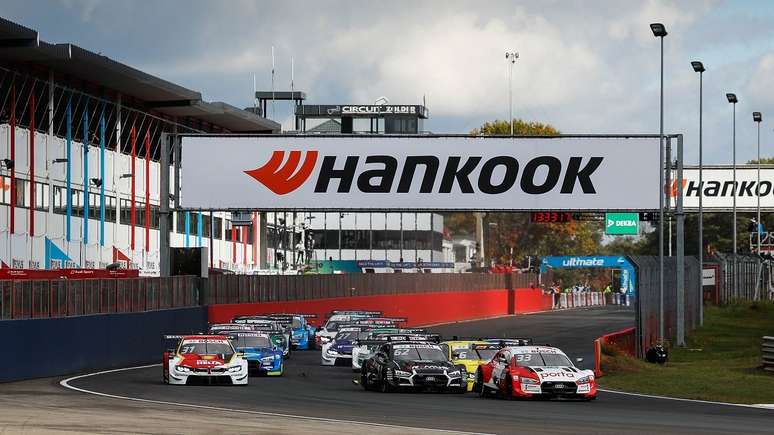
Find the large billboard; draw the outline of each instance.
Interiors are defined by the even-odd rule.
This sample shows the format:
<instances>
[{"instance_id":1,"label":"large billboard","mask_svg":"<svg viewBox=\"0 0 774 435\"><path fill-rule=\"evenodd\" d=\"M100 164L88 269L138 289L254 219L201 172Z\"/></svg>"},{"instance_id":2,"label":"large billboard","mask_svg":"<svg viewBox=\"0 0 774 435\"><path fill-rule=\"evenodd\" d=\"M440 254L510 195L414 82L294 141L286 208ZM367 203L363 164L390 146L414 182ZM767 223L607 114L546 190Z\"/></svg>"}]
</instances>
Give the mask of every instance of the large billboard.
<instances>
[{"instance_id":1,"label":"large billboard","mask_svg":"<svg viewBox=\"0 0 774 435\"><path fill-rule=\"evenodd\" d=\"M734 176L732 166L705 166L702 177L703 191L702 207L708 211L732 211L735 194L737 209L741 211L752 211L756 210L759 195L761 208L767 211L774 211L774 166L768 165L762 166L760 176L760 185L758 185L757 165L738 165L736 173L736 188L734 188ZM699 187L699 172L697 167L685 167L683 173L683 181L682 186L684 211L698 211ZM670 192L671 203L674 208L678 189L675 170L673 171Z\"/></svg>"},{"instance_id":2,"label":"large billboard","mask_svg":"<svg viewBox=\"0 0 774 435\"><path fill-rule=\"evenodd\" d=\"M658 138L585 137L522 138L455 136L366 136L310 136L182 136L181 181L181 207L191 209L273 209L338 210L351 209L396 210L658 210L659 173Z\"/></svg>"}]
</instances>

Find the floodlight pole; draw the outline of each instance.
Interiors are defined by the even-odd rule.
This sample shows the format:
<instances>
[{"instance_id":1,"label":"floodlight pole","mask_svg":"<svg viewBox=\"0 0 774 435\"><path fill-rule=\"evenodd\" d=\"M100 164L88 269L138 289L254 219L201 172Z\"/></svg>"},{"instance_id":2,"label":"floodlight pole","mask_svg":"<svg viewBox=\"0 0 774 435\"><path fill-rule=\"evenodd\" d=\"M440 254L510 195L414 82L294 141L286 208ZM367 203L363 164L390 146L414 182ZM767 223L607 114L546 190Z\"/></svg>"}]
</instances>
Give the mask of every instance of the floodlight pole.
<instances>
[{"instance_id":1,"label":"floodlight pole","mask_svg":"<svg viewBox=\"0 0 774 435\"><path fill-rule=\"evenodd\" d=\"M664 180L665 170L668 170L669 166L665 167L664 148L664 88L663 84L664 80L664 38L662 35L660 38L660 133L660 146L659 148L660 160L659 211L659 330L658 339L660 344L664 344L664 203L665 189Z\"/></svg>"},{"instance_id":2,"label":"floodlight pole","mask_svg":"<svg viewBox=\"0 0 774 435\"><path fill-rule=\"evenodd\" d=\"M699 195L698 234L699 244L698 248L699 270L699 325L703 325L703 301L704 297L703 290L703 256L704 252L703 237L703 146L703 77L704 67L700 63L699 80Z\"/></svg>"},{"instance_id":3,"label":"floodlight pole","mask_svg":"<svg viewBox=\"0 0 774 435\"><path fill-rule=\"evenodd\" d=\"M170 221L169 192L170 184L169 157L170 148L169 143L171 138L168 133L161 133L160 178L160 223L159 227L160 233L160 277L168 277L170 274L170 229L169 225Z\"/></svg>"},{"instance_id":4,"label":"floodlight pole","mask_svg":"<svg viewBox=\"0 0 774 435\"><path fill-rule=\"evenodd\" d=\"M677 320L676 331L676 342L677 346L685 346L685 273L684 250L684 232L683 193L682 185L683 181L683 136L681 134L677 136L677 198L675 215L676 215L676 245L677 250L676 254L677 258L676 273L677 284L676 289L677 294L676 301Z\"/></svg>"}]
</instances>

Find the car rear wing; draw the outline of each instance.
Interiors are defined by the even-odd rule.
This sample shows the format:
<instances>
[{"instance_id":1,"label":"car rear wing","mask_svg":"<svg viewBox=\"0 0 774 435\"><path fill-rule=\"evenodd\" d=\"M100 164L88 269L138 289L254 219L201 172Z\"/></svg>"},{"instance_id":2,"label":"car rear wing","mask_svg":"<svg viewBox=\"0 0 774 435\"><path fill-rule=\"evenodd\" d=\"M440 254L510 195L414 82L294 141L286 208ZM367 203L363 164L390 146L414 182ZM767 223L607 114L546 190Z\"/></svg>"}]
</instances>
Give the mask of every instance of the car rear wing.
<instances>
[{"instance_id":1,"label":"car rear wing","mask_svg":"<svg viewBox=\"0 0 774 435\"><path fill-rule=\"evenodd\" d=\"M333 310L329 315L355 315L374 316L374 317L383 315L383 311L361 310Z\"/></svg>"},{"instance_id":2,"label":"car rear wing","mask_svg":"<svg viewBox=\"0 0 774 435\"><path fill-rule=\"evenodd\" d=\"M410 334L395 334L393 335L387 335L364 340L355 340L355 345L381 345L390 342L429 342L436 343L440 342L440 335L436 334L418 334L414 335Z\"/></svg>"},{"instance_id":3,"label":"car rear wing","mask_svg":"<svg viewBox=\"0 0 774 435\"><path fill-rule=\"evenodd\" d=\"M533 345L533 340L530 338L484 338L483 341L491 342L497 344L501 347L522 346L529 346Z\"/></svg>"}]
</instances>

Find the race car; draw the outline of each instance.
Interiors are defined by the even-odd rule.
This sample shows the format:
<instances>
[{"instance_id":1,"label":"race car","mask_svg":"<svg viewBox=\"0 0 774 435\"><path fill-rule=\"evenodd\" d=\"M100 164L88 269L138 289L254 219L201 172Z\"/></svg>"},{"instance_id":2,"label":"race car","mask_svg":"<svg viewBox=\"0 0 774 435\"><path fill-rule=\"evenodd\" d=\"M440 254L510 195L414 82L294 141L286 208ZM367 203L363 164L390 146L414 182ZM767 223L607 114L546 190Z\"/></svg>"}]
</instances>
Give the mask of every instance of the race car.
<instances>
[{"instance_id":1,"label":"race car","mask_svg":"<svg viewBox=\"0 0 774 435\"><path fill-rule=\"evenodd\" d=\"M195 335L175 336L167 335L165 340L175 340L176 346L165 351L162 358L163 376L164 383L176 385L185 385L197 383L204 384L217 384L248 385L248 362L236 351L227 337L220 335Z\"/></svg>"},{"instance_id":2,"label":"race car","mask_svg":"<svg viewBox=\"0 0 774 435\"><path fill-rule=\"evenodd\" d=\"M238 353L239 351L247 361L250 373L263 374L270 376L282 376L284 369L284 358L281 350L271 342L271 334L252 331L232 331L225 333Z\"/></svg>"},{"instance_id":3,"label":"race car","mask_svg":"<svg viewBox=\"0 0 774 435\"><path fill-rule=\"evenodd\" d=\"M402 328L378 328L367 331L364 339L359 338L354 342L354 346L352 350L352 370L359 373L363 363L377 351L380 345L385 343L389 337L394 337L404 335L409 335L416 336L421 340L438 341L425 330L417 328L410 329Z\"/></svg>"},{"instance_id":4,"label":"race car","mask_svg":"<svg viewBox=\"0 0 774 435\"><path fill-rule=\"evenodd\" d=\"M347 366L351 365L352 351L356 340L365 338L368 334L367 330L368 326L358 326L350 327L349 326L340 328L333 340L323 344L321 352L321 364L327 366L334 366L336 365Z\"/></svg>"},{"instance_id":5,"label":"race car","mask_svg":"<svg viewBox=\"0 0 774 435\"><path fill-rule=\"evenodd\" d=\"M231 323L249 325L253 330L270 333L271 337L272 343L282 350L284 359L289 359L291 355L290 332L289 328L284 328L276 321L260 316L240 316L233 319Z\"/></svg>"},{"instance_id":6,"label":"race car","mask_svg":"<svg viewBox=\"0 0 774 435\"><path fill-rule=\"evenodd\" d=\"M218 324L213 324L208 327L208 333L217 335L227 331L253 331L253 328L249 325L245 324L225 323Z\"/></svg>"},{"instance_id":7,"label":"race car","mask_svg":"<svg viewBox=\"0 0 774 435\"><path fill-rule=\"evenodd\" d=\"M476 373L474 389L481 397L494 393L505 399L542 397L549 398L570 398L592 400L596 398L597 390L593 371L576 368L569 358L559 349L547 346L518 346L502 348L487 364L480 365Z\"/></svg>"},{"instance_id":8,"label":"race car","mask_svg":"<svg viewBox=\"0 0 774 435\"><path fill-rule=\"evenodd\" d=\"M468 339L463 341L454 336L455 340L443 342L441 346L444 350L448 358L455 364L461 364L465 366L469 373L475 373L480 365L489 362L496 353L501 349L508 346L519 346L532 344L532 340L524 338L481 338L474 340ZM474 377L470 376L468 379L467 391L473 391L474 381Z\"/></svg>"},{"instance_id":9,"label":"race car","mask_svg":"<svg viewBox=\"0 0 774 435\"><path fill-rule=\"evenodd\" d=\"M338 332L340 326L349 324L351 322L369 317L375 317L381 315L381 312L372 311L374 312L356 311L357 312L345 311L347 314L340 314L336 310L327 320L323 326L315 332L315 347L320 350L324 344L330 342Z\"/></svg>"},{"instance_id":10,"label":"race car","mask_svg":"<svg viewBox=\"0 0 774 435\"><path fill-rule=\"evenodd\" d=\"M271 314L267 316L269 319L276 320L283 324L285 324L291 329L291 343L293 348L306 349L314 349L315 345L314 335L317 329L306 320L309 318L316 318L317 314L289 314L282 313L278 314Z\"/></svg>"},{"instance_id":11,"label":"race car","mask_svg":"<svg viewBox=\"0 0 774 435\"><path fill-rule=\"evenodd\" d=\"M357 381L364 389L369 390L375 389L385 393L403 389L447 391L462 393L467 392L467 372L464 366L454 364L449 361L439 345L431 342L390 341L380 346L377 352L363 364L360 377Z\"/></svg>"}]
</instances>

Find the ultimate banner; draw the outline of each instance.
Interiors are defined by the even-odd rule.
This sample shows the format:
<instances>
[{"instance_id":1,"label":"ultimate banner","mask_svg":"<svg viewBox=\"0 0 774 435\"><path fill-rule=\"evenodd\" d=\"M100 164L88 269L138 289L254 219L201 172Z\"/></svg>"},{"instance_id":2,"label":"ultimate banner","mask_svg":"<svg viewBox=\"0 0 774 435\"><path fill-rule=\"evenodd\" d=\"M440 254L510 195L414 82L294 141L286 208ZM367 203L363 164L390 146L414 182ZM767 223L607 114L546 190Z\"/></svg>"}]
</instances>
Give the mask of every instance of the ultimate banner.
<instances>
[{"instance_id":1,"label":"ultimate banner","mask_svg":"<svg viewBox=\"0 0 774 435\"><path fill-rule=\"evenodd\" d=\"M341 210L345 209L384 210L658 210L659 174L658 137L562 137L528 138L449 136L363 137L349 136L183 136L181 166L181 208L226 210L245 209Z\"/></svg>"}]
</instances>

